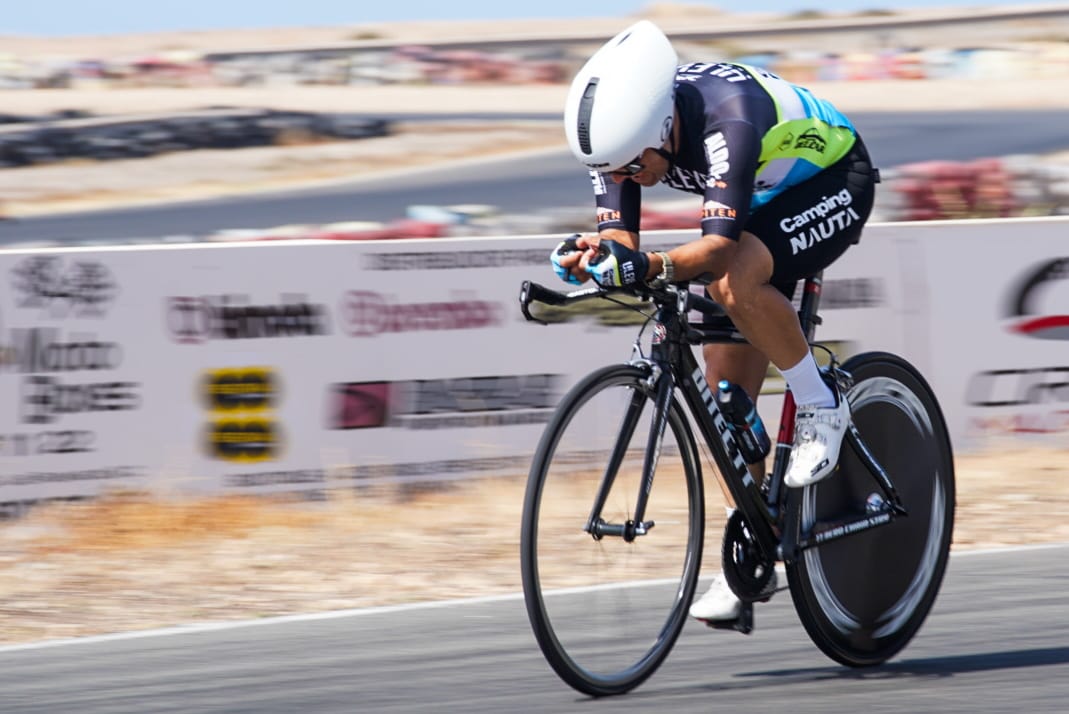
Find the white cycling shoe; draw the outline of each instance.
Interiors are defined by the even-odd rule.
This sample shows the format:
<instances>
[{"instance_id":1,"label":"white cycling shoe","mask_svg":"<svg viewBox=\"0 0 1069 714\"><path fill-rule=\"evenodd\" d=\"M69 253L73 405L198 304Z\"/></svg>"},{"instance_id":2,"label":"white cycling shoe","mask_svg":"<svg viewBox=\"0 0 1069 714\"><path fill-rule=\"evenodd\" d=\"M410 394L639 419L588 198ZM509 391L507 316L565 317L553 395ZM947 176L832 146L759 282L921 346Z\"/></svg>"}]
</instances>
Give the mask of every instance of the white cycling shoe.
<instances>
[{"instance_id":1,"label":"white cycling shoe","mask_svg":"<svg viewBox=\"0 0 1069 714\"><path fill-rule=\"evenodd\" d=\"M795 436L790 458L784 480L787 486L795 488L805 487L818 482L831 474L836 467L843 438L850 421L849 402L836 391L837 406L824 408L807 405L798 407L795 422Z\"/></svg>"},{"instance_id":2,"label":"white cycling shoe","mask_svg":"<svg viewBox=\"0 0 1069 714\"><path fill-rule=\"evenodd\" d=\"M718 574L714 577L710 586L704 595L693 603L688 611L692 617L709 623L722 622L730 622L739 619L742 611L742 603L727 583L722 574ZM770 599L778 584L776 573L773 571L771 581L765 589L770 595L762 601Z\"/></svg>"}]
</instances>

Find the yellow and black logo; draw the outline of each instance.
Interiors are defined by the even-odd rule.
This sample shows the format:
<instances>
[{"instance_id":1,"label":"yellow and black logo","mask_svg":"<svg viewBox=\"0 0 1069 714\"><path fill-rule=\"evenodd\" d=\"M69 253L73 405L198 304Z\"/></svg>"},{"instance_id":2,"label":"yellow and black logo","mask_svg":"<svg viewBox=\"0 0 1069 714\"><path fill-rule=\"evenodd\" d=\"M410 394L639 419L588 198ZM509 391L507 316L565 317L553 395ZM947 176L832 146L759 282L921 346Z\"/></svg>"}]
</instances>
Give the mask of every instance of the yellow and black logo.
<instances>
[{"instance_id":1,"label":"yellow and black logo","mask_svg":"<svg viewBox=\"0 0 1069 714\"><path fill-rule=\"evenodd\" d=\"M204 397L209 411L230 413L239 411L250 412L271 409L277 401L277 382L271 370L260 367L212 370L206 374L204 381Z\"/></svg>"},{"instance_id":2,"label":"yellow and black logo","mask_svg":"<svg viewBox=\"0 0 1069 714\"><path fill-rule=\"evenodd\" d=\"M209 454L214 458L227 461L245 463L267 461L277 457L281 447L280 427L272 416L279 397L278 378L270 368L253 366L213 370L206 372L202 381L202 399L214 419L208 426L206 443Z\"/></svg>"},{"instance_id":3,"label":"yellow and black logo","mask_svg":"<svg viewBox=\"0 0 1069 714\"><path fill-rule=\"evenodd\" d=\"M247 419L220 419L209 426L208 442L210 454L215 458L227 461L249 463L272 460L277 456L280 444L276 424L271 420L259 418Z\"/></svg>"}]
</instances>

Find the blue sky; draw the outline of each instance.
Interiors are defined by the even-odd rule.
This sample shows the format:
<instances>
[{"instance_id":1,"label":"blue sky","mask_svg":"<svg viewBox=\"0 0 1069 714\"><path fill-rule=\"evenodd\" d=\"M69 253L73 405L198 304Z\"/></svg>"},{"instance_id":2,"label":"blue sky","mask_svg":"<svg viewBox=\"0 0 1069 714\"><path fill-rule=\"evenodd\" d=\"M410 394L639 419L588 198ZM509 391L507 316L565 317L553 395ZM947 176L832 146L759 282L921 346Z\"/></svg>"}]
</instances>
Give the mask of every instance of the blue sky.
<instances>
[{"instance_id":1,"label":"blue sky","mask_svg":"<svg viewBox=\"0 0 1069 714\"><path fill-rule=\"evenodd\" d=\"M356 25L369 22L442 19L463 20L535 17L548 18L625 16L648 6L652 0L617 0L579 3L574 0L534 0L528 3L509 0L241 0L68 0L8 0L0 18L0 35L37 35L42 36L91 35L178 30L219 29L253 27ZM816 8L826 11L855 11L871 9L954 6L992 6L1000 3L981 0L744 0L738 4L750 11L788 12ZM693 3L725 8L732 6L727 2Z\"/></svg>"}]
</instances>

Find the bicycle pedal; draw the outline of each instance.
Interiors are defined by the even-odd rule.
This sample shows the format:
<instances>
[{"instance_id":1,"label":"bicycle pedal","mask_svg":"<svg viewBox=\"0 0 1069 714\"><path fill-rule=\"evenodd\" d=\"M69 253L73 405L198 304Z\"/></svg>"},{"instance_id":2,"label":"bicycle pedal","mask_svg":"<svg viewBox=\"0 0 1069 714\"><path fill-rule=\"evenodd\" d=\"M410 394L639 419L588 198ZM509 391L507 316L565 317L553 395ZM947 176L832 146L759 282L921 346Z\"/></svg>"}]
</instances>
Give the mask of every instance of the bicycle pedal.
<instances>
[{"instance_id":1,"label":"bicycle pedal","mask_svg":"<svg viewBox=\"0 0 1069 714\"><path fill-rule=\"evenodd\" d=\"M746 635L751 634L754 626L753 607L752 603L743 603L738 617L733 620L716 620L718 621L706 620L702 621L711 629L736 631Z\"/></svg>"}]
</instances>

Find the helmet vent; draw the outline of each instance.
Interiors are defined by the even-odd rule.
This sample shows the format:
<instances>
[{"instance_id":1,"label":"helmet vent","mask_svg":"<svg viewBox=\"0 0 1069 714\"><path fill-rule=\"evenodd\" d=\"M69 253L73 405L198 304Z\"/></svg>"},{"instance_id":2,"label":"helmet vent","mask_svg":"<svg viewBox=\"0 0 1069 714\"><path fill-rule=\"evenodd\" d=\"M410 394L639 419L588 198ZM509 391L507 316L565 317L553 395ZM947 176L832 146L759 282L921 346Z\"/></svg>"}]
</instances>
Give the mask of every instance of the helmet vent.
<instances>
[{"instance_id":1,"label":"helmet vent","mask_svg":"<svg viewBox=\"0 0 1069 714\"><path fill-rule=\"evenodd\" d=\"M590 124L596 90L599 79L595 77L590 79L582 95L577 114L577 132L580 148L584 154L589 155L593 153L590 140Z\"/></svg>"}]
</instances>

